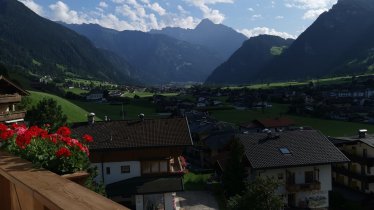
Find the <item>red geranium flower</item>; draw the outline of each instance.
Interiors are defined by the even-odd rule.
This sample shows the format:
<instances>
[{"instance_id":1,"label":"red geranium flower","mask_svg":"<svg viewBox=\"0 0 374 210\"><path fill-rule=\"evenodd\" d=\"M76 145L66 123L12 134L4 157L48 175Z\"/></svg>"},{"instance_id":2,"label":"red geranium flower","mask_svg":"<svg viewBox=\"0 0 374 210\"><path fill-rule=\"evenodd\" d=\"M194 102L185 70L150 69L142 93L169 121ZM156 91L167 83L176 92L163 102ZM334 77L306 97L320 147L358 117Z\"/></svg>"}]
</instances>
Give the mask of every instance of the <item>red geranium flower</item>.
<instances>
[{"instance_id":1,"label":"red geranium flower","mask_svg":"<svg viewBox=\"0 0 374 210\"><path fill-rule=\"evenodd\" d=\"M85 136L84 134L82 138L86 141L89 142L91 142L93 141L93 137L91 135L85 134Z\"/></svg>"},{"instance_id":2,"label":"red geranium flower","mask_svg":"<svg viewBox=\"0 0 374 210\"><path fill-rule=\"evenodd\" d=\"M4 131L8 130L8 126L4 125L6 124L0 123L0 131Z\"/></svg>"},{"instance_id":3,"label":"red geranium flower","mask_svg":"<svg viewBox=\"0 0 374 210\"><path fill-rule=\"evenodd\" d=\"M61 147L56 153L56 156L60 158L61 157L67 157L71 156L71 153L69 149L65 147Z\"/></svg>"},{"instance_id":4,"label":"red geranium flower","mask_svg":"<svg viewBox=\"0 0 374 210\"><path fill-rule=\"evenodd\" d=\"M0 134L0 139L4 140L5 141L7 140L14 135L14 131L12 130L3 130L5 131L1 131Z\"/></svg>"},{"instance_id":5,"label":"red geranium flower","mask_svg":"<svg viewBox=\"0 0 374 210\"><path fill-rule=\"evenodd\" d=\"M69 137L71 135L71 131L68 127L64 126L62 127L60 127L57 131L56 133L65 137Z\"/></svg>"}]
</instances>

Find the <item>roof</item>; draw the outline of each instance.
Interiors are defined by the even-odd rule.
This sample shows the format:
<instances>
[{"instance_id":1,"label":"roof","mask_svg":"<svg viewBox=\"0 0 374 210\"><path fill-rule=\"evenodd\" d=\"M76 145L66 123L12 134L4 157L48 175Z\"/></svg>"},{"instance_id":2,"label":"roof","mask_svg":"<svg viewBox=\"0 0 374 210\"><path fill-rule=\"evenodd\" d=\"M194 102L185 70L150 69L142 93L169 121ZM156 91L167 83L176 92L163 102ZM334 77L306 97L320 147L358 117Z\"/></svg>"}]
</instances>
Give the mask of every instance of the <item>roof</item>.
<instances>
[{"instance_id":1,"label":"roof","mask_svg":"<svg viewBox=\"0 0 374 210\"><path fill-rule=\"evenodd\" d=\"M12 82L12 81L9 80L2 75L0 75L0 85L1 89L8 91L13 94L14 93L19 93L21 95L29 95L29 92L28 92Z\"/></svg>"},{"instance_id":2,"label":"roof","mask_svg":"<svg viewBox=\"0 0 374 210\"><path fill-rule=\"evenodd\" d=\"M93 135L94 141L89 144L91 150L118 150L134 148L162 147L179 146L192 146L192 141L188 125L186 118L169 118L167 119L147 119L135 121L120 121L100 122L96 122L92 125L84 123L74 125L72 129L73 134L77 136L82 136L85 134Z\"/></svg>"},{"instance_id":3,"label":"roof","mask_svg":"<svg viewBox=\"0 0 374 210\"><path fill-rule=\"evenodd\" d=\"M273 168L295 167L299 166L327 164L343 162L347 162L350 160L323 135L319 131L313 130L301 130L296 131L289 131L277 133L277 135L273 134L274 138L269 138L266 133L261 133L241 134L237 136L245 148L245 155L250 163L252 168L258 169ZM282 148L288 149L291 154L286 154L282 153Z\"/></svg>"},{"instance_id":4,"label":"roof","mask_svg":"<svg viewBox=\"0 0 374 210\"><path fill-rule=\"evenodd\" d=\"M346 137L331 137L330 140L331 141L336 145L346 144L350 144L360 142L367 144L369 146L374 148L374 135L370 135L366 134L367 135L363 138L359 138L358 136Z\"/></svg>"},{"instance_id":5,"label":"roof","mask_svg":"<svg viewBox=\"0 0 374 210\"><path fill-rule=\"evenodd\" d=\"M295 125L295 122L292 120L288 118L269 118L267 119L262 119L253 121L257 123L258 123L264 127L267 128L287 127L290 126Z\"/></svg>"},{"instance_id":6,"label":"roof","mask_svg":"<svg viewBox=\"0 0 374 210\"><path fill-rule=\"evenodd\" d=\"M136 177L109 184L106 188L106 192L109 197L120 196L129 196L139 194L164 193L169 192L184 191L183 181L181 177Z\"/></svg>"}]
</instances>

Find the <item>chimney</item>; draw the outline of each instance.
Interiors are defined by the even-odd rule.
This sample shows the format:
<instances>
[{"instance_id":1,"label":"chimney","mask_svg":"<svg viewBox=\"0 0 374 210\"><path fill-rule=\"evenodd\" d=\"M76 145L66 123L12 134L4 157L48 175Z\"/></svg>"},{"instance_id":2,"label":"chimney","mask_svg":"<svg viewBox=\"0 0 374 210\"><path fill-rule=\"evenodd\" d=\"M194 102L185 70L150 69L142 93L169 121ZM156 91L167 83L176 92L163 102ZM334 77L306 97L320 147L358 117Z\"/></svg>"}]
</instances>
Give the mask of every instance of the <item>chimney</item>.
<instances>
[{"instance_id":1,"label":"chimney","mask_svg":"<svg viewBox=\"0 0 374 210\"><path fill-rule=\"evenodd\" d=\"M95 113L89 113L87 117L88 121L89 126L90 125L94 125L95 121Z\"/></svg>"},{"instance_id":2,"label":"chimney","mask_svg":"<svg viewBox=\"0 0 374 210\"><path fill-rule=\"evenodd\" d=\"M367 129L360 129L358 132L359 138L362 139L360 138L365 138L366 137Z\"/></svg>"},{"instance_id":3,"label":"chimney","mask_svg":"<svg viewBox=\"0 0 374 210\"><path fill-rule=\"evenodd\" d=\"M140 121L144 121L144 117L145 117L144 113L140 113L138 116L140 120Z\"/></svg>"}]
</instances>

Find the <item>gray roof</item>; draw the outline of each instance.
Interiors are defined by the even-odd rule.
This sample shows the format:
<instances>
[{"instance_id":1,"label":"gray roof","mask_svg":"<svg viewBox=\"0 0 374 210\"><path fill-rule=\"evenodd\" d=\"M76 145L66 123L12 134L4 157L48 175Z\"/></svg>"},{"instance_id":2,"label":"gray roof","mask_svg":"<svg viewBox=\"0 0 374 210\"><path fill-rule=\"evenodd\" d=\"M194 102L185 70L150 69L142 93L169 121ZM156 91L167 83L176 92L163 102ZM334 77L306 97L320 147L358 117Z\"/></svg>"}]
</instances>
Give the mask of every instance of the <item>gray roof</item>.
<instances>
[{"instance_id":1,"label":"gray roof","mask_svg":"<svg viewBox=\"0 0 374 210\"><path fill-rule=\"evenodd\" d=\"M337 145L338 144L344 144L348 143L361 142L367 144L369 146L374 148L374 136L372 135L368 135L367 133L366 137L362 138L357 137L359 136L347 137L331 137L330 139L333 143Z\"/></svg>"},{"instance_id":2,"label":"gray roof","mask_svg":"<svg viewBox=\"0 0 374 210\"><path fill-rule=\"evenodd\" d=\"M192 146L192 141L187 120L186 118L169 118L167 119L147 119L136 121L120 121L100 122L96 122L92 125L88 125L88 123L75 124L72 129L73 134L79 137L88 134L94 137L94 141L90 143L89 142L90 150L119 150L137 148L162 147L183 146Z\"/></svg>"},{"instance_id":3,"label":"gray roof","mask_svg":"<svg viewBox=\"0 0 374 210\"><path fill-rule=\"evenodd\" d=\"M315 165L336 163L349 161L349 159L337 148L322 134L318 131L314 130L301 130L296 131L289 131L273 134L273 138L268 138L267 133L261 133L241 134L237 136L245 148L245 154L252 167L256 169L275 168L280 168L296 166ZM280 148L287 148L291 154L282 154Z\"/></svg>"}]
</instances>

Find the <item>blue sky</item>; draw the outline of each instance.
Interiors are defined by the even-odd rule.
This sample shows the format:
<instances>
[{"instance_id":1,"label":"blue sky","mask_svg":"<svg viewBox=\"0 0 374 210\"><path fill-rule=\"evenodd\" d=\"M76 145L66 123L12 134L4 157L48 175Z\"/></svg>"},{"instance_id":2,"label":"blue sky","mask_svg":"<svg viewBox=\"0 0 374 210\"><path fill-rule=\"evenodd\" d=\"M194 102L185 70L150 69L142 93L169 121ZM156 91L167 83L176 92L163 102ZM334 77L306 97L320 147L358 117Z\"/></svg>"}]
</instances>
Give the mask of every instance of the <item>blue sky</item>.
<instances>
[{"instance_id":1,"label":"blue sky","mask_svg":"<svg viewBox=\"0 0 374 210\"><path fill-rule=\"evenodd\" d=\"M148 31L151 29L160 29L169 26L173 27L194 28L202 19L207 18L216 23L221 23L233 28L249 37L261 34L270 34L295 38L307 28L321 13L330 9L338 0L58 0L19 0L35 12L42 16L55 21L60 21L79 24L84 23L96 23L108 28L112 28L118 30L135 30Z\"/></svg>"}]
</instances>

